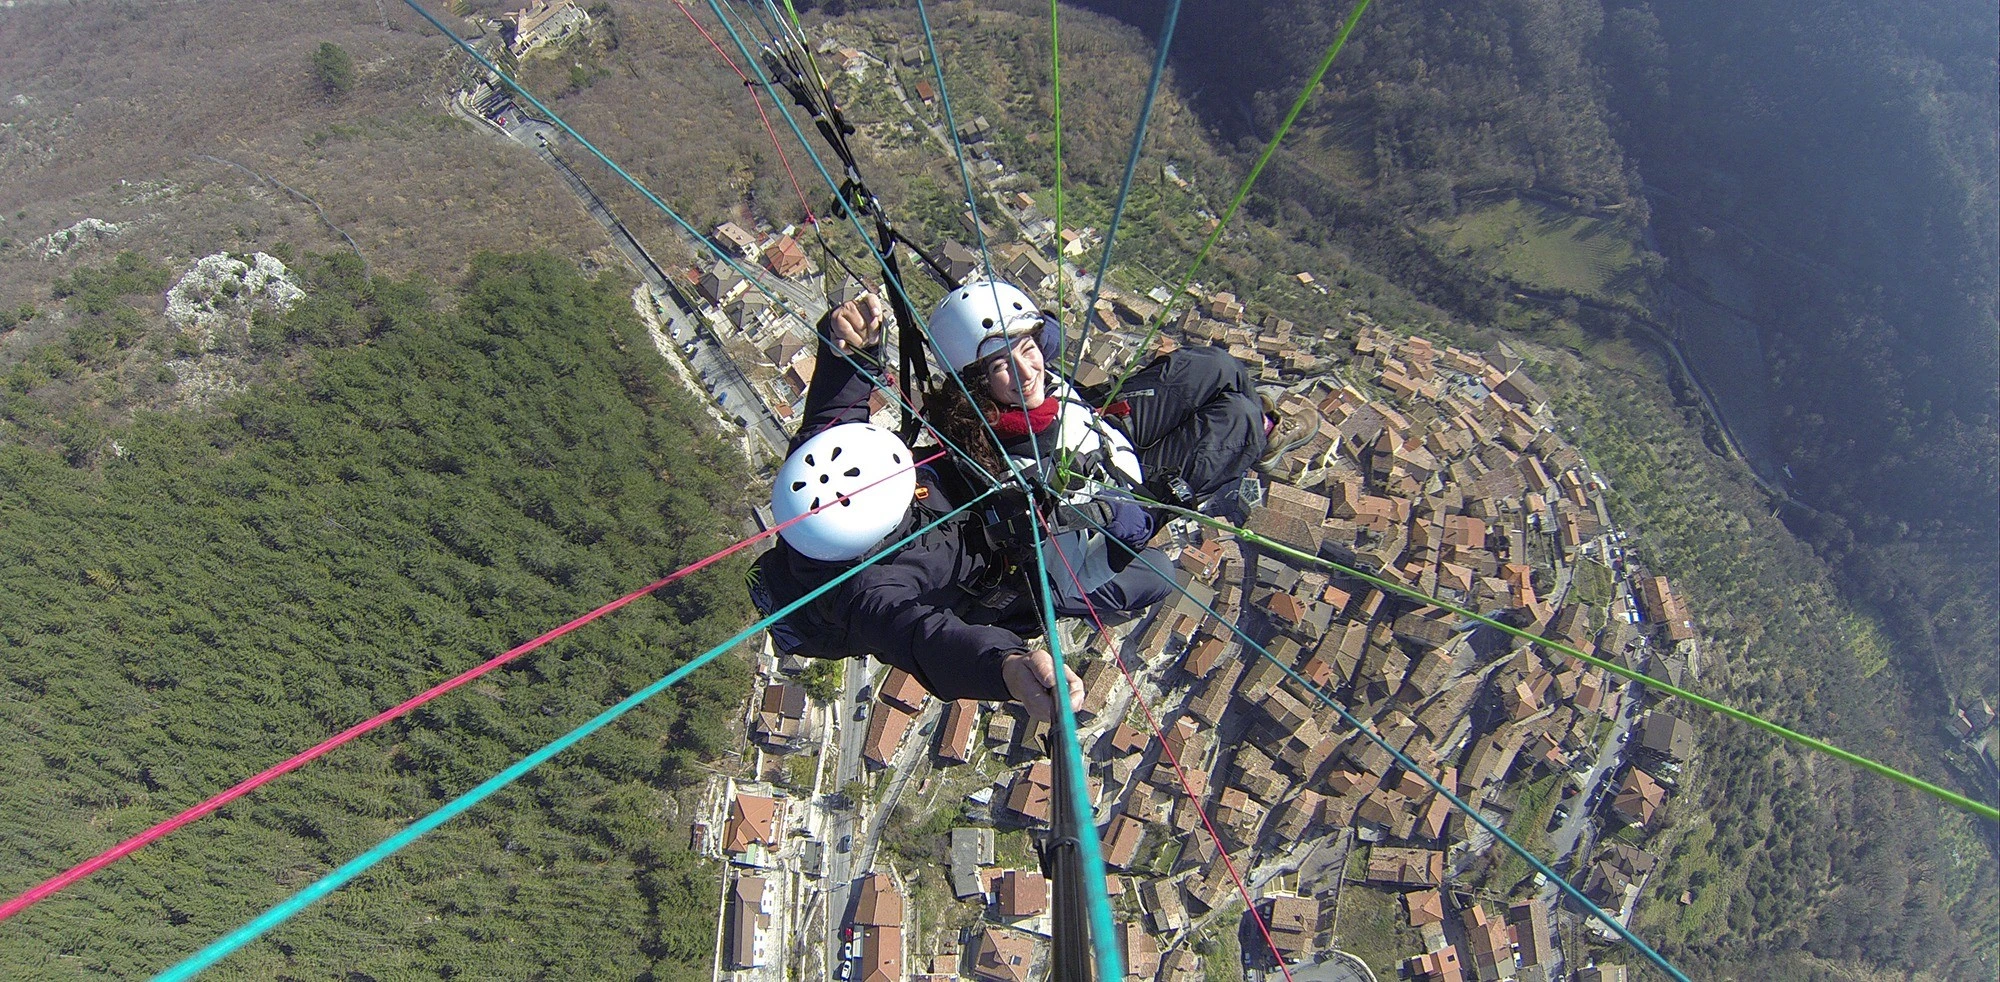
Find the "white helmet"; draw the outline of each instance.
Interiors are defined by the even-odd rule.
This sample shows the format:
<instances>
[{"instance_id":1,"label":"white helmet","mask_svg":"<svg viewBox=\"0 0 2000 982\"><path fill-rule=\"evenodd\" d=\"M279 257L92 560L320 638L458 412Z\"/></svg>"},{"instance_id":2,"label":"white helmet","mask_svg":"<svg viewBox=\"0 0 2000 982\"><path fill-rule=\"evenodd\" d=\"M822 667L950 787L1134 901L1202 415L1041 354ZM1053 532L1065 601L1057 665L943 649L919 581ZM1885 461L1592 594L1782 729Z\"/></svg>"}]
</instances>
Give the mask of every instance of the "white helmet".
<instances>
[{"instance_id":1,"label":"white helmet","mask_svg":"<svg viewBox=\"0 0 2000 982\"><path fill-rule=\"evenodd\" d=\"M984 358L1005 351L1013 338L1038 333L1042 326L1042 315L1033 299L1016 287L1000 281L970 282L950 292L930 318L928 326L940 355L951 371L960 372Z\"/></svg>"},{"instance_id":2,"label":"white helmet","mask_svg":"<svg viewBox=\"0 0 2000 982\"><path fill-rule=\"evenodd\" d=\"M824 509L782 529L779 535L798 552L820 561L843 561L861 557L900 524L912 501L916 480L911 452L895 433L870 423L858 422L832 426L805 441L785 460L774 480L772 511L780 524L820 508Z\"/></svg>"}]
</instances>

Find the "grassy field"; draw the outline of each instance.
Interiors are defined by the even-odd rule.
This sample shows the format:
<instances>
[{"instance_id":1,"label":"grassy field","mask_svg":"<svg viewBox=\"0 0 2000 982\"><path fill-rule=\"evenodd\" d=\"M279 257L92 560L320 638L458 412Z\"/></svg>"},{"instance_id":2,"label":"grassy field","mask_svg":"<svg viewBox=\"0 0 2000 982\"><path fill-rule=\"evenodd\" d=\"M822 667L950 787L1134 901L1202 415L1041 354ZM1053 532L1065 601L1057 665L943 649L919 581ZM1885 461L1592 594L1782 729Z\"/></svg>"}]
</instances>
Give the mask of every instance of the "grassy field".
<instances>
[{"instance_id":1,"label":"grassy field","mask_svg":"<svg viewBox=\"0 0 2000 982\"><path fill-rule=\"evenodd\" d=\"M1550 776L1536 780L1520 790L1516 809L1506 828L1507 834L1529 851L1546 859L1549 821L1555 808L1561 799L1558 793L1560 776ZM1494 846L1494 854L1498 859L1483 886L1491 893L1512 895L1534 872L1525 860L1501 846Z\"/></svg>"},{"instance_id":2,"label":"grassy field","mask_svg":"<svg viewBox=\"0 0 2000 982\"><path fill-rule=\"evenodd\" d=\"M1576 567L1573 589L1576 601L1595 607L1603 607L1611 601L1614 591L1614 582L1612 570L1596 560L1585 558L1579 560Z\"/></svg>"},{"instance_id":3,"label":"grassy field","mask_svg":"<svg viewBox=\"0 0 2000 982\"><path fill-rule=\"evenodd\" d=\"M1448 251L1458 253L1520 282L1610 299L1630 297L1639 284L1638 246L1629 231L1615 221L1571 214L1530 201L1515 199L1467 210L1451 220L1431 224L1425 230L1438 237Z\"/></svg>"},{"instance_id":4,"label":"grassy field","mask_svg":"<svg viewBox=\"0 0 2000 982\"><path fill-rule=\"evenodd\" d=\"M1660 943L1682 944L1726 918L1730 898L1741 888L1743 877L1739 870L1725 874L1712 844L1715 827L1704 819L1691 822L1670 849L1669 858L1650 884L1652 896L1640 904L1633 926ZM1684 892L1691 894L1691 904L1660 902L1663 898L1677 898Z\"/></svg>"},{"instance_id":5,"label":"grassy field","mask_svg":"<svg viewBox=\"0 0 2000 982\"><path fill-rule=\"evenodd\" d=\"M1359 957L1373 969L1378 978L1391 979L1397 977L1397 965L1405 958L1421 953L1422 943L1419 933L1408 926L1392 892L1366 887L1350 882L1341 889L1338 933L1335 942L1338 947Z\"/></svg>"}]
</instances>

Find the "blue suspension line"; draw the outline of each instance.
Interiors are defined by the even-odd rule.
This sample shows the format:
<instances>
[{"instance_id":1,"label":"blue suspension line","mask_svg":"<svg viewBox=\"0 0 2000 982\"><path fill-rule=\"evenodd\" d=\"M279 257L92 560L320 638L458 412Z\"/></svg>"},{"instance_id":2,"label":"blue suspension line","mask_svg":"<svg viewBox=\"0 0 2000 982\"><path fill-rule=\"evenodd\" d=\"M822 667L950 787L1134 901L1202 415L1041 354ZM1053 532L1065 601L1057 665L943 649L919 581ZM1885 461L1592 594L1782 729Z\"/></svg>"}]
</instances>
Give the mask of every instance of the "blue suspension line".
<instances>
[{"instance_id":1,"label":"blue suspension line","mask_svg":"<svg viewBox=\"0 0 2000 982\"><path fill-rule=\"evenodd\" d=\"M403 0L406 4L490 73L499 79L608 167L627 184L658 208L690 235L702 243L780 308L797 316L798 312L792 309L783 298L765 287L752 272L711 242L662 200L575 130L557 114L442 23L415 0Z\"/></svg>"},{"instance_id":2,"label":"blue suspension line","mask_svg":"<svg viewBox=\"0 0 2000 982\"><path fill-rule=\"evenodd\" d=\"M1324 691L1272 654L1235 624L1195 596L1177 580L1128 545L1119 542L1135 559L1174 585L1175 589L1237 635L1244 643L1278 667L1370 740L1390 754L1400 767L1416 775L1549 880L1676 982L1691 982L1687 977L1622 923L1592 902L1546 863L1523 847L1423 768L1381 737L1372 727L1354 715ZM1105 530L1106 539L1117 540ZM1082 516L1088 521L1096 523L1090 516Z\"/></svg>"},{"instance_id":3,"label":"blue suspension line","mask_svg":"<svg viewBox=\"0 0 2000 982\"><path fill-rule=\"evenodd\" d=\"M1039 534L1033 539L1039 574L1038 594L1049 647L1055 670L1057 714L1064 737L1062 752L1069 754L1072 805L1079 818L1078 842L1082 855L1100 978L1123 978L1122 959L1116 949L1109 902L1105 893L1102 855L1088 796L1074 715L1070 710L1066 674L1049 591L1048 568L1042 542L1048 533L1039 515L1035 514ZM745 61L751 64L824 179L832 186L833 180L791 113L777 96L759 60L751 56L743 39L717 8L716 15L730 33ZM874 245L851 208L843 208L863 241L886 272L889 264ZM1018 486L1029 486L1018 464L1003 451L1002 456ZM942 358L943 351L921 321L916 325ZM997 448L1005 445L982 415L981 422ZM965 391L966 382L947 365L945 374ZM902 290L901 282L888 278L894 289ZM964 392L969 402L976 405L969 391ZM940 96L944 98L940 68ZM960 147L960 168L965 171ZM934 37L931 47L935 64ZM714 9L719 0L709 0Z\"/></svg>"},{"instance_id":4,"label":"blue suspension line","mask_svg":"<svg viewBox=\"0 0 2000 982\"><path fill-rule=\"evenodd\" d=\"M838 186L785 103L779 96L760 59L753 57L742 38L722 15L718 0L707 0L745 60L749 62L758 80L779 110L828 186L837 190ZM926 323L905 290L900 278L887 275L890 263L865 230L853 208L845 207L838 209L846 214L861 240L885 274L885 284L898 293L911 313L915 327L942 360L943 351L931 334ZM958 372L947 370L944 374L951 383L958 386L970 405L978 404ZM997 477L989 473L970 455L960 451L960 455L992 485L999 483ZM1005 444L981 414L981 424L997 448ZM1026 486L1025 479L1017 465L1003 454L1014 479ZM941 440L945 437L933 428L928 431Z\"/></svg>"},{"instance_id":5,"label":"blue suspension line","mask_svg":"<svg viewBox=\"0 0 2000 982\"><path fill-rule=\"evenodd\" d=\"M973 227L982 262L990 274L993 269L989 248L984 233L984 225L980 218L976 195L965 162L965 151L955 123L955 118L944 77L935 37L924 0L917 0L916 5L923 25L926 43L938 85L939 98L942 105L946 126L954 148L965 194L965 200L973 219Z\"/></svg>"},{"instance_id":6,"label":"blue suspension line","mask_svg":"<svg viewBox=\"0 0 2000 982\"><path fill-rule=\"evenodd\" d=\"M1109 223L1100 261L1083 315L1084 324L1072 365L1072 378L1080 367L1090 330L1090 319L1100 298L1103 282L1108 272L1113 253L1113 247L1133 182L1157 94L1161 84L1182 0L1170 0L1156 45L1156 56L1150 80L1142 102L1142 106L1112 217Z\"/></svg>"}]
</instances>

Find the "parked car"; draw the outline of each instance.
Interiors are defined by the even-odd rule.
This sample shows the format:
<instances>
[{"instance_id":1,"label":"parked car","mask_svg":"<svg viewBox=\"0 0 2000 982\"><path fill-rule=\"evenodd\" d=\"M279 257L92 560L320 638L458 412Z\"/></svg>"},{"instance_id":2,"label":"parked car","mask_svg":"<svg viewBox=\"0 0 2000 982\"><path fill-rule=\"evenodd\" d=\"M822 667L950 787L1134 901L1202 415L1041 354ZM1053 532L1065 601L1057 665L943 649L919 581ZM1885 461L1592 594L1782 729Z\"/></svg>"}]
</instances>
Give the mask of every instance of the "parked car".
<instances>
[{"instance_id":1,"label":"parked car","mask_svg":"<svg viewBox=\"0 0 2000 982\"><path fill-rule=\"evenodd\" d=\"M844 960L837 962L835 969L835 979L839 982L845 982L849 979L851 972L851 962Z\"/></svg>"}]
</instances>

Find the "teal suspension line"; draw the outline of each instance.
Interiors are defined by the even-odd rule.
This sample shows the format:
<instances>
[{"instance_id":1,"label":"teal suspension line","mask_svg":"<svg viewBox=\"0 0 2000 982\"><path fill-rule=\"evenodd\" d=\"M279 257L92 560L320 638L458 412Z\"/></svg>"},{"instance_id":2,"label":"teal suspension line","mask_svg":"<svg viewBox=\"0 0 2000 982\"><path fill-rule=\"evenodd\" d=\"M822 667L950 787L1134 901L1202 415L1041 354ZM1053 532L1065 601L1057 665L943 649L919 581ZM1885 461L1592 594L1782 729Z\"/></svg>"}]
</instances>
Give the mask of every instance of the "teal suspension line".
<instances>
[{"instance_id":1,"label":"teal suspension line","mask_svg":"<svg viewBox=\"0 0 2000 982\"><path fill-rule=\"evenodd\" d=\"M339 867L270 910L155 977L155 982L178 982L189 979L336 890L411 843L469 809L533 769L673 685L707 663L913 541L969 509L993 492L988 491L888 546L795 601L766 616L652 684L630 696L396 834L360 856Z\"/></svg>"},{"instance_id":2,"label":"teal suspension line","mask_svg":"<svg viewBox=\"0 0 2000 982\"><path fill-rule=\"evenodd\" d=\"M1072 378L1079 368L1089 336L1091 315L1100 299L1103 282L1108 272L1113 254L1113 248L1135 176L1158 91L1162 82L1168 54L1175 32L1181 0L1170 0L1156 45L1156 57L1141 109L1112 216L1108 225L1103 248L1090 295L1084 307L1084 323L1071 368Z\"/></svg>"},{"instance_id":3,"label":"teal suspension line","mask_svg":"<svg viewBox=\"0 0 2000 982\"><path fill-rule=\"evenodd\" d=\"M1228 207L1220 218L1180 281L1171 292L1176 297L1183 293L1243 202L1254 184L1340 52L1372 0L1360 0L1327 50L1315 71L1302 88L1281 125L1268 143ZM1159 333L1172 303L1171 297L1154 321L1135 353L1143 351ZM1130 367L1116 381L1106 398L1107 403L1114 400L1126 381L1141 365L1136 356Z\"/></svg>"}]
</instances>

